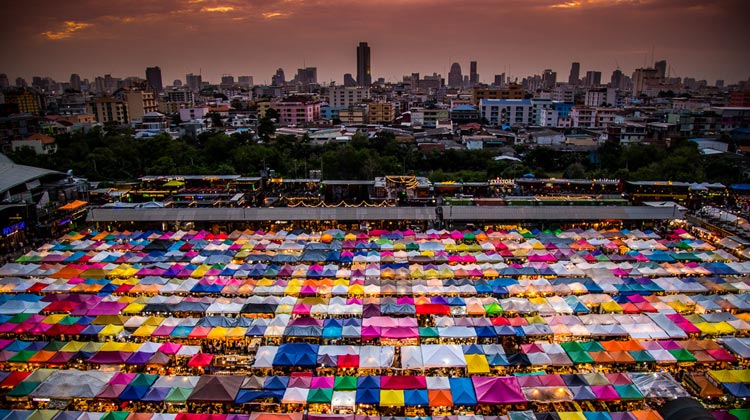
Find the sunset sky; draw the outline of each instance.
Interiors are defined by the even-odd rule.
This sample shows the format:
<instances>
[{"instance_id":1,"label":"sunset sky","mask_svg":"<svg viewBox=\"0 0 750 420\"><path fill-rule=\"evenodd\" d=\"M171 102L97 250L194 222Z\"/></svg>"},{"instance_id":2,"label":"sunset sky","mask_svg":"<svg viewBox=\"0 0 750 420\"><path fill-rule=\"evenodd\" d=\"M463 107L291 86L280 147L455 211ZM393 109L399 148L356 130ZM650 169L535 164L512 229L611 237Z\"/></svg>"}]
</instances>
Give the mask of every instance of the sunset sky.
<instances>
[{"instance_id":1,"label":"sunset sky","mask_svg":"<svg viewBox=\"0 0 750 420\"><path fill-rule=\"evenodd\" d=\"M254 76L255 83L269 82L276 68L283 67L289 80L302 65L317 66L319 82L342 81L344 73L356 73L356 44L366 40L371 46L373 79L400 80L403 75L411 72L447 74L451 62L458 61L467 74L470 60L477 60L481 81L491 82L494 74L505 72L519 78L551 68L558 72L558 81L567 81L571 61L581 61L581 77L588 70L600 70L606 83L617 66L629 76L635 68L651 63L652 48L655 60L667 59L673 76L690 76L714 82L718 78L730 83L750 78L750 0L298 0L24 0L5 3L3 13L6 18L2 27L0 72L7 73L12 82L19 75L30 81L32 75L49 76L62 81L75 71L85 79L109 73L116 77L144 76L145 66L161 66L165 86L177 78L184 80L185 74L202 72L204 79L216 82L223 73Z\"/></svg>"}]
</instances>

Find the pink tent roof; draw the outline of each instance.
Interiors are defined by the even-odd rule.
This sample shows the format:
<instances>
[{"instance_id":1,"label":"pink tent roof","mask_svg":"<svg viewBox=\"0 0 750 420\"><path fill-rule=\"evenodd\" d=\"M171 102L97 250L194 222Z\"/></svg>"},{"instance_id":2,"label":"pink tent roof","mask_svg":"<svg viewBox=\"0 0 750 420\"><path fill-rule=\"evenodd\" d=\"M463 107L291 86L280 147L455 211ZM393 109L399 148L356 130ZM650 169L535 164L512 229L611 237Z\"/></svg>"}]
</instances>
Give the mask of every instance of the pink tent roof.
<instances>
[{"instance_id":1,"label":"pink tent roof","mask_svg":"<svg viewBox=\"0 0 750 420\"><path fill-rule=\"evenodd\" d=\"M310 383L310 388L334 388L334 383L335 377L331 376L317 376L313 377Z\"/></svg>"},{"instance_id":2,"label":"pink tent roof","mask_svg":"<svg viewBox=\"0 0 750 420\"><path fill-rule=\"evenodd\" d=\"M175 354L181 349L182 345L178 343L166 342L159 347L158 351L163 353L166 354Z\"/></svg>"},{"instance_id":3,"label":"pink tent roof","mask_svg":"<svg viewBox=\"0 0 750 420\"><path fill-rule=\"evenodd\" d=\"M620 400L621 398L620 396L612 385L592 385L591 388L593 392L599 400L608 401Z\"/></svg>"},{"instance_id":4,"label":"pink tent roof","mask_svg":"<svg viewBox=\"0 0 750 420\"><path fill-rule=\"evenodd\" d=\"M381 376L380 381L381 389L389 390L410 389L426 389L426 378L423 376Z\"/></svg>"},{"instance_id":5,"label":"pink tent roof","mask_svg":"<svg viewBox=\"0 0 750 420\"><path fill-rule=\"evenodd\" d=\"M476 392L477 402L480 404L502 404L525 403L526 400L515 377L483 377L475 376L471 378Z\"/></svg>"},{"instance_id":6,"label":"pink tent roof","mask_svg":"<svg viewBox=\"0 0 750 420\"><path fill-rule=\"evenodd\" d=\"M137 373L131 373L117 372L110 380L108 383L114 385L118 384L121 385L128 385L137 375Z\"/></svg>"}]
</instances>

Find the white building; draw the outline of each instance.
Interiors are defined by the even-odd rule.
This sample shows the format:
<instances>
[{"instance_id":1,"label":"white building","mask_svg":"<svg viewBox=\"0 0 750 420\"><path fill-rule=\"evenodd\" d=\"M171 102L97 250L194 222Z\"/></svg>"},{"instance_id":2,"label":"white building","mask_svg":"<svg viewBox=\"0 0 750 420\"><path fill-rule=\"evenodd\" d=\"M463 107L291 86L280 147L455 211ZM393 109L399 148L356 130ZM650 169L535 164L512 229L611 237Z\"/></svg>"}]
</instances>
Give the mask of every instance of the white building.
<instances>
[{"instance_id":1,"label":"white building","mask_svg":"<svg viewBox=\"0 0 750 420\"><path fill-rule=\"evenodd\" d=\"M532 109L532 113L531 120L530 124L538 126L542 125L543 113L544 110L552 109L552 100L545 98L531 98Z\"/></svg>"},{"instance_id":2,"label":"white building","mask_svg":"<svg viewBox=\"0 0 750 420\"><path fill-rule=\"evenodd\" d=\"M206 106L201 107L183 108L179 110L180 120L185 122L189 121L198 120L203 120L209 112L209 108Z\"/></svg>"},{"instance_id":3,"label":"white building","mask_svg":"<svg viewBox=\"0 0 750 420\"><path fill-rule=\"evenodd\" d=\"M533 109L532 100L505 100L483 99L480 102L480 110L481 116L487 120L490 125L528 125L532 123Z\"/></svg>"},{"instance_id":4,"label":"white building","mask_svg":"<svg viewBox=\"0 0 750 420\"><path fill-rule=\"evenodd\" d=\"M359 87L331 86L329 89L329 105L333 108L347 108L351 106L359 104L366 100L370 99L370 88Z\"/></svg>"},{"instance_id":5,"label":"white building","mask_svg":"<svg viewBox=\"0 0 750 420\"><path fill-rule=\"evenodd\" d=\"M615 106L616 100L616 90L613 88L600 88L598 89L591 89L586 92L585 101L585 105L590 107L609 106Z\"/></svg>"}]
</instances>

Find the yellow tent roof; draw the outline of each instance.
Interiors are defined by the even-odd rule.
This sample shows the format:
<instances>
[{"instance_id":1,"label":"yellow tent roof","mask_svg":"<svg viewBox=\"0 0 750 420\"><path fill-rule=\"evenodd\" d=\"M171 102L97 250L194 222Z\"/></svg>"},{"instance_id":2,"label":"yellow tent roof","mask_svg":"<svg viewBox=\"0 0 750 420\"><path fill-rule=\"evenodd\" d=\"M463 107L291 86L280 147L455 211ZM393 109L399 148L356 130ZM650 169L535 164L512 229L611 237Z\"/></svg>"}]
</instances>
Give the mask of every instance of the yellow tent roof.
<instances>
[{"instance_id":1,"label":"yellow tent roof","mask_svg":"<svg viewBox=\"0 0 750 420\"><path fill-rule=\"evenodd\" d=\"M403 390L385 390L381 389L380 394L380 406L396 406L400 407L405 405L404 402L404 394Z\"/></svg>"},{"instance_id":2,"label":"yellow tent roof","mask_svg":"<svg viewBox=\"0 0 750 420\"><path fill-rule=\"evenodd\" d=\"M42 323L47 324L57 324L68 316L67 314L53 314L46 317L42 320Z\"/></svg>"},{"instance_id":3,"label":"yellow tent roof","mask_svg":"<svg viewBox=\"0 0 750 420\"><path fill-rule=\"evenodd\" d=\"M558 412L558 414L560 418L560 420L586 420L586 418L583 412Z\"/></svg>"},{"instance_id":4,"label":"yellow tent roof","mask_svg":"<svg viewBox=\"0 0 750 420\"><path fill-rule=\"evenodd\" d=\"M76 352L81 350L86 344L85 342L73 341L71 341L67 343L60 349L60 351L65 352Z\"/></svg>"},{"instance_id":5,"label":"yellow tent roof","mask_svg":"<svg viewBox=\"0 0 750 420\"><path fill-rule=\"evenodd\" d=\"M736 332L736 329L731 325L725 321L721 321L721 322L714 324L715 329L721 334L730 334Z\"/></svg>"},{"instance_id":6,"label":"yellow tent roof","mask_svg":"<svg viewBox=\"0 0 750 420\"><path fill-rule=\"evenodd\" d=\"M623 312L623 309L617 302L613 301L609 301L607 302L602 302L601 307L602 311L607 312L615 312L619 313Z\"/></svg>"},{"instance_id":7,"label":"yellow tent roof","mask_svg":"<svg viewBox=\"0 0 750 420\"><path fill-rule=\"evenodd\" d=\"M152 325L146 325L144 324L138 328L133 332L133 336L144 337L150 337L157 327Z\"/></svg>"},{"instance_id":8,"label":"yellow tent roof","mask_svg":"<svg viewBox=\"0 0 750 420\"><path fill-rule=\"evenodd\" d=\"M146 305L141 303L130 303L129 305L125 307L122 311L123 314L135 314L139 313L144 309Z\"/></svg>"},{"instance_id":9,"label":"yellow tent roof","mask_svg":"<svg viewBox=\"0 0 750 420\"><path fill-rule=\"evenodd\" d=\"M483 354L468 354L464 356L467 364L468 371L470 374L483 373L489 373L490 371L489 365L485 355Z\"/></svg>"},{"instance_id":10,"label":"yellow tent roof","mask_svg":"<svg viewBox=\"0 0 750 420\"><path fill-rule=\"evenodd\" d=\"M207 337L215 339L226 338L228 333L229 329L225 327L215 327L208 333Z\"/></svg>"}]
</instances>

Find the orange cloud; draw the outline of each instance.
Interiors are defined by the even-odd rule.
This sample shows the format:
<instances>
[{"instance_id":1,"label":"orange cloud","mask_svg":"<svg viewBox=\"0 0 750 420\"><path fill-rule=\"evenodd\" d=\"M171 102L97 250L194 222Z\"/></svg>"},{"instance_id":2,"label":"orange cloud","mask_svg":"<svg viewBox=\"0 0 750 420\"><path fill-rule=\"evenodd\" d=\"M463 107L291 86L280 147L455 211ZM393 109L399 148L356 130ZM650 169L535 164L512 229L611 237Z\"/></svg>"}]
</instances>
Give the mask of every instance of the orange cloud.
<instances>
[{"instance_id":1,"label":"orange cloud","mask_svg":"<svg viewBox=\"0 0 750 420\"><path fill-rule=\"evenodd\" d=\"M285 16L285 14L280 12L267 12L262 14L262 16L266 19L271 19Z\"/></svg>"},{"instance_id":2,"label":"orange cloud","mask_svg":"<svg viewBox=\"0 0 750 420\"><path fill-rule=\"evenodd\" d=\"M573 8L580 7L581 3L578 1L569 1L571 2L567 2L558 4L554 4L549 6L551 8L565 8L565 9L569 8Z\"/></svg>"},{"instance_id":3,"label":"orange cloud","mask_svg":"<svg viewBox=\"0 0 750 420\"><path fill-rule=\"evenodd\" d=\"M58 40L70 38L76 32L91 26L93 25L89 23L78 22L72 21L65 21L64 26L62 30L57 32L49 31L42 32L41 35L50 40Z\"/></svg>"},{"instance_id":4,"label":"orange cloud","mask_svg":"<svg viewBox=\"0 0 750 420\"><path fill-rule=\"evenodd\" d=\"M230 12L235 10L236 9L232 6L217 6L213 7L205 7L201 8L202 13L203 12L214 13L225 13Z\"/></svg>"}]
</instances>

